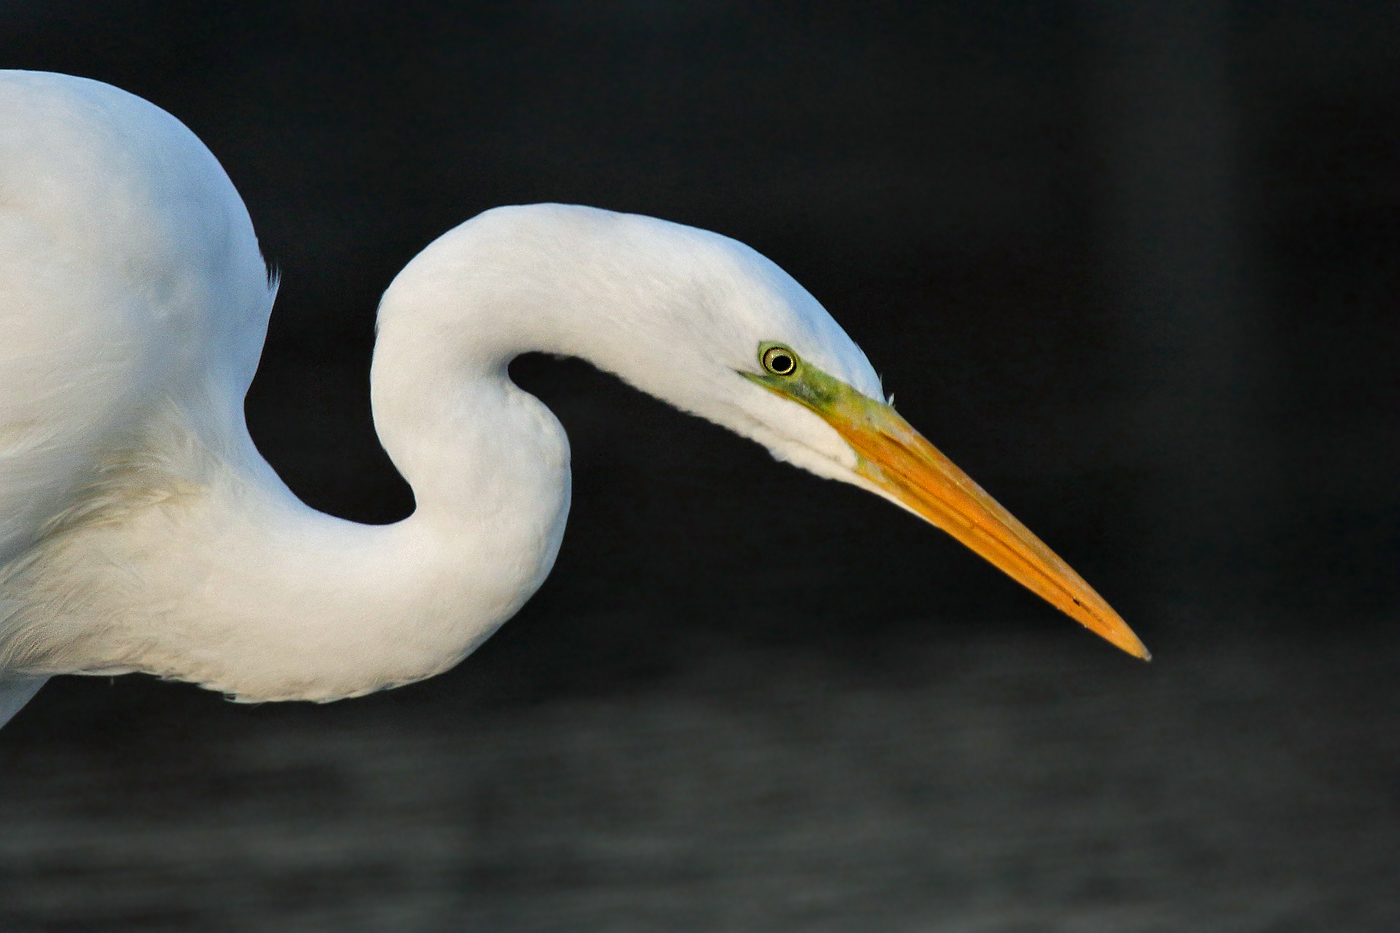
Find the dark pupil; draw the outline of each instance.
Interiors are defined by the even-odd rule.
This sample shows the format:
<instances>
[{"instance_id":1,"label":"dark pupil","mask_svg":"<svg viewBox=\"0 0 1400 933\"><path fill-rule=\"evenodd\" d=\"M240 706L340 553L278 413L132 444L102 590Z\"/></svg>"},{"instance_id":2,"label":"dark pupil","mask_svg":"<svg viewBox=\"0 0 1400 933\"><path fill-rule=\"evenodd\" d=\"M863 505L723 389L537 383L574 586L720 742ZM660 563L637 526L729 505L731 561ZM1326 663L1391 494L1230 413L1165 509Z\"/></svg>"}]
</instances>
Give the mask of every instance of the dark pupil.
<instances>
[{"instance_id":1,"label":"dark pupil","mask_svg":"<svg viewBox=\"0 0 1400 933\"><path fill-rule=\"evenodd\" d=\"M779 353L774 355L770 358L770 366L773 371L779 374L786 374L792 371L793 365L792 358L788 355Z\"/></svg>"}]
</instances>

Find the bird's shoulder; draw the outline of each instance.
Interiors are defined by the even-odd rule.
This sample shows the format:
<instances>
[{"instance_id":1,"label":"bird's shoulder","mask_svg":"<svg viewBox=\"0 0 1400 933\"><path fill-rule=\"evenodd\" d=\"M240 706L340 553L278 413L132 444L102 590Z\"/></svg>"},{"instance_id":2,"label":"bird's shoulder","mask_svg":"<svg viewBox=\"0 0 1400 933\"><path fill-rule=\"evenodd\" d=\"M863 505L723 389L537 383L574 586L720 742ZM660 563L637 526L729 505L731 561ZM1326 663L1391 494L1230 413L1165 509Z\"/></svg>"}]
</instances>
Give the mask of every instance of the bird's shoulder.
<instances>
[{"instance_id":1,"label":"bird's shoulder","mask_svg":"<svg viewBox=\"0 0 1400 933\"><path fill-rule=\"evenodd\" d=\"M259 357L274 293L245 207L219 163L186 127L156 106L100 82L43 73L0 71L0 565L31 542L41 527L95 480L95 473L132 443L173 398L186 406L188 424L236 420Z\"/></svg>"}]
</instances>

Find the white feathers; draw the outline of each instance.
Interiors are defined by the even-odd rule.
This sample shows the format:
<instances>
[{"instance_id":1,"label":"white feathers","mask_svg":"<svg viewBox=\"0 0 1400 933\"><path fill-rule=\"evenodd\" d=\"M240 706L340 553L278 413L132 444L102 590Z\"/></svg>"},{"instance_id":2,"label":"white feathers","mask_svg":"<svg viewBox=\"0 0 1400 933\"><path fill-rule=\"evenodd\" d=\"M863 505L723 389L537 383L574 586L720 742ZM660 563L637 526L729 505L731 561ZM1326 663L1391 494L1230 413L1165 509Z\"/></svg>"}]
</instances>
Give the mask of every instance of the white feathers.
<instances>
[{"instance_id":1,"label":"white feathers","mask_svg":"<svg viewBox=\"0 0 1400 933\"><path fill-rule=\"evenodd\" d=\"M244 206L216 160L178 121L144 101L96 82L53 75L0 72L0 636L0 723L51 674L138 671L198 682L245 700L336 699L429 676L459 661L520 607L547 575L561 542L570 496L568 443L552 414L507 379L508 360L525 349L582 356L652 394L766 444L776 456L828 476L850 480L855 454L821 418L748 382L759 342L780 339L825 371L876 399L879 381L863 354L813 298L773 263L732 239L663 221L579 207L540 205L491 210L434 241L397 277L382 301L371 382L377 430L393 461L413 486L418 510L396 526L364 527L315 512L296 500L257 453L244 428L241 406L260 353L273 290Z\"/></svg>"}]
</instances>

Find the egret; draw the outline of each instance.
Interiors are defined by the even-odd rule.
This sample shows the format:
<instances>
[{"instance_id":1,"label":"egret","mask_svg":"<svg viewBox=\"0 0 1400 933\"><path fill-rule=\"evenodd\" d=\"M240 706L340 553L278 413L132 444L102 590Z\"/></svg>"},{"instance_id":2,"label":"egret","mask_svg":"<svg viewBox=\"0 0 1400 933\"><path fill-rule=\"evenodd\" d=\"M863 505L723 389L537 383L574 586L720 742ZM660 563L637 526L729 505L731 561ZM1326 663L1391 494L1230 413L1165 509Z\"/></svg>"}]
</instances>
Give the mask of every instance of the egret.
<instances>
[{"instance_id":1,"label":"egret","mask_svg":"<svg viewBox=\"0 0 1400 933\"><path fill-rule=\"evenodd\" d=\"M656 397L759 442L777 459L881 495L936 525L1092 631L1140 658L1148 653L1126 624L1073 570L894 412L867 358L815 298L770 260L732 238L657 219L559 203L503 207L484 212L433 241L396 276L381 300L370 380L375 430L416 500L411 516L388 526L361 525L319 512L300 502L259 454L247 432L242 405L260 355L275 292L246 208L218 161L184 124L149 102L97 81L54 74L0 71L0 685L1 725L52 675L143 673L200 684L240 701L335 700L421 680L453 667L517 611L548 575L560 546L570 499L569 446L563 429L545 405L510 381L507 364L526 350L581 357Z\"/></svg>"}]
</instances>

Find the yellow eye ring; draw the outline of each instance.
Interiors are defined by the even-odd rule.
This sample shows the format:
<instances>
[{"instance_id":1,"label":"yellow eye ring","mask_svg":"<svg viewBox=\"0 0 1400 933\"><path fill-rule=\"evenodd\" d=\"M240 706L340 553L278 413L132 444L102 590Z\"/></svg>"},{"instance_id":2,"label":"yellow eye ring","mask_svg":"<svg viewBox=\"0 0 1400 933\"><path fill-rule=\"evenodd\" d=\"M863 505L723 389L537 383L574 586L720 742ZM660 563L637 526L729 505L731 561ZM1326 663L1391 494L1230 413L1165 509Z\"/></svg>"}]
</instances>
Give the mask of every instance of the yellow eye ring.
<instances>
[{"instance_id":1,"label":"yellow eye ring","mask_svg":"<svg viewBox=\"0 0 1400 933\"><path fill-rule=\"evenodd\" d=\"M781 345L770 345L762 350L760 354L760 362L765 371L773 375L785 377L793 375L798 367L798 357L791 349Z\"/></svg>"}]
</instances>

